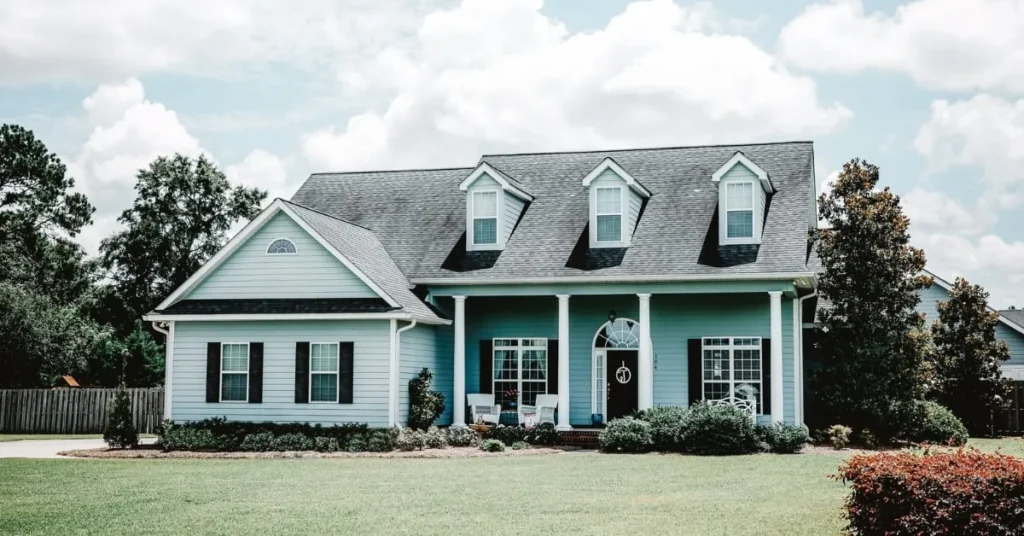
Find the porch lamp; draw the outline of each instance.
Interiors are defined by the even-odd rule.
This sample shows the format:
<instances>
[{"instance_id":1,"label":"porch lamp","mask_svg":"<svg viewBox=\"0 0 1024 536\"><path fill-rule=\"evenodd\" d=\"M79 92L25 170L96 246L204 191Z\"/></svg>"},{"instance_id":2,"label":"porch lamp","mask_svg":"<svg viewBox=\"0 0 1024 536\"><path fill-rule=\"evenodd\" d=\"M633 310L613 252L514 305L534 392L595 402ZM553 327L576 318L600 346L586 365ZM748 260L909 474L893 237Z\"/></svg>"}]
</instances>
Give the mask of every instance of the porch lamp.
<instances>
[{"instance_id":1,"label":"porch lamp","mask_svg":"<svg viewBox=\"0 0 1024 536\"><path fill-rule=\"evenodd\" d=\"M610 309L608 316L609 322L614 323L617 317L616 312L613 308L611 311Z\"/></svg>"}]
</instances>

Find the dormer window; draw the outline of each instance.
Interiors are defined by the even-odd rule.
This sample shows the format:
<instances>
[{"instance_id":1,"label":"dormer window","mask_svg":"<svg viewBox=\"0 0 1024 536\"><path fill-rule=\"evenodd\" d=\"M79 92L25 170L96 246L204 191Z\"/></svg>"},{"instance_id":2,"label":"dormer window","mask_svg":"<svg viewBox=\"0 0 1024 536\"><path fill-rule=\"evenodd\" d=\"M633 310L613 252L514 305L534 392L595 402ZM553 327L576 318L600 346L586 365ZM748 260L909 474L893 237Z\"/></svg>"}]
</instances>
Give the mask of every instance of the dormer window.
<instances>
[{"instance_id":1,"label":"dormer window","mask_svg":"<svg viewBox=\"0 0 1024 536\"><path fill-rule=\"evenodd\" d=\"M503 250L526 206L533 198L517 181L486 163L482 163L476 170L460 184L460 190L466 192L466 250Z\"/></svg>"},{"instance_id":2,"label":"dormer window","mask_svg":"<svg viewBox=\"0 0 1024 536\"><path fill-rule=\"evenodd\" d=\"M606 158L582 180L582 186L589 188L589 248L624 248L629 246L637 224L644 201L650 197L650 192L645 188L611 158Z\"/></svg>"},{"instance_id":3,"label":"dormer window","mask_svg":"<svg viewBox=\"0 0 1024 536\"><path fill-rule=\"evenodd\" d=\"M496 245L498 241L498 191L482 191L472 193L472 245Z\"/></svg>"},{"instance_id":4,"label":"dormer window","mask_svg":"<svg viewBox=\"0 0 1024 536\"><path fill-rule=\"evenodd\" d=\"M767 173L741 153L737 152L730 160L712 175L712 181L718 183L719 193L719 245L760 244L768 197L774 191Z\"/></svg>"}]
</instances>

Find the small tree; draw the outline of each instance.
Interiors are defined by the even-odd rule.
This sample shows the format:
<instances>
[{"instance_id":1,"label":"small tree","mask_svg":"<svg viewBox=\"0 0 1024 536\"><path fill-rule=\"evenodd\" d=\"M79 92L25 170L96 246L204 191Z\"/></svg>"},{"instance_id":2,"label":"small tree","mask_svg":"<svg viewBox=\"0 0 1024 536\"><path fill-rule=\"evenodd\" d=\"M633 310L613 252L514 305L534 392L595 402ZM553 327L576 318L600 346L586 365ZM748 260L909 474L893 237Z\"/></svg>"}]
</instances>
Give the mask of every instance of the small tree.
<instances>
[{"instance_id":1,"label":"small tree","mask_svg":"<svg viewBox=\"0 0 1024 536\"><path fill-rule=\"evenodd\" d=\"M412 429L425 430L430 427L433 423L445 410L444 397L440 392L430 390L434 374L427 368L423 368L419 374L409 382L409 391L410 407L407 424Z\"/></svg>"},{"instance_id":2,"label":"small tree","mask_svg":"<svg viewBox=\"0 0 1024 536\"><path fill-rule=\"evenodd\" d=\"M881 432L887 439L900 431L909 415L914 401L923 396L925 352L928 341L923 316L914 309L920 301L919 290L930 284L930 278L920 275L925 265L924 252L909 245L909 219L903 214L898 197L888 189L876 190L879 179L878 167L856 159L845 164L830 193L819 198L820 215L831 227L818 232L817 249L823 268L818 290L834 307L821 310L822 326L818 345L824 361L822 370L813 379L816 395L822 402L830 424L843 424L858 429L869 428Z\"/></svg>"},{"instance_id":3,"label":"small tree","mask_svg":"<svg viewBox=\"0 0 1024 536\"><path fill-rule=\"evenodd\" d=\"M112 448L134 448L138 443L138 436L132 421L132 412L130 396L123 383L117 390L112 404L103 436L104 441Z\"/></svg>"},{"instance_id":4,"label":"small tree","mask_svg":"<svg viewBox=\"0 0 1024 536\"><path fill-rule=\"evenodd\" d=\"M1010 358L1008 344L995 338L995 328L999 320L999 314L988 307L988 294L980 285L972 285L962 278L957 278L950 292L950 300L938 303L938 318L932 325L931 329L934 346L929 356L934 376L931 395L963 421L972 435L987 434L993 411L1002 410L1009 400L1011 382L1002 376L1001 364Z\"/></svg>"}]
</instances>

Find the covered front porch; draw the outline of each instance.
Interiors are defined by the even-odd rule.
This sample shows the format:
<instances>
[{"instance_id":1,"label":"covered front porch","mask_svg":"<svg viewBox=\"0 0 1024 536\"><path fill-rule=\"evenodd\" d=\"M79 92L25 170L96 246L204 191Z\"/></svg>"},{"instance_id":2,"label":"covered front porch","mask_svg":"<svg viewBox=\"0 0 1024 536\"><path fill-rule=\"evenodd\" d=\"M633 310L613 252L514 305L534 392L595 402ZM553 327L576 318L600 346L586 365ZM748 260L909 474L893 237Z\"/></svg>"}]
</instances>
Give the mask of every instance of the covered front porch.
<instances>
[{"instance_id":1,"label":"covered front porch","mask_svg":"<svg viewBox=\"0 0 1024 536\"><path fill-rule=\"evenodd\" d=\"M432 289L431 299L453 319L453 325L439 330L438 352L452 356L453 386L453 426L472 422L466 395L489 394L501 409L503 423L520 422L522 405L534 406L539 394L558 401L553 420L561 431L598 426L612 419L654 406L686 406L701 399L717 400L731 398L749 402L760 422L801 423L799 358L794 352L799 334L798 288L791 281L741 281L663 284L527 286L453 286Z\"/></svg>"}]
</instances>

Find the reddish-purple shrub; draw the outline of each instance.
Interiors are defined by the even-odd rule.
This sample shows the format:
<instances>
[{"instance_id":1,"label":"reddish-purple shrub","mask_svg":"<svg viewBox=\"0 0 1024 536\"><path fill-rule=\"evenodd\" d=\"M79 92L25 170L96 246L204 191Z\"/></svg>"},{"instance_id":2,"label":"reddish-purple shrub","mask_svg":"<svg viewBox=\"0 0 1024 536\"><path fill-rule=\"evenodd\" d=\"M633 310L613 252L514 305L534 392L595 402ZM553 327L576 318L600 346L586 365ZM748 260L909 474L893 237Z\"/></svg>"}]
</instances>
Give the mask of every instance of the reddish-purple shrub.
<instances>
[{"instance_id":1,"label":"reddish-purple shrub","mask_svg":"<svg viewBox=\"0 0 1024 536\"><path fill-rule=\"evenodd\" d=\"M961 449L954 452L926 453L922 455L906 452L854 456L841 466L836 478L853 486L845 504L849 532L859 535L963 534L982 535L1001 535L1024 534L1024 460L1001 454L987 454L974 450Z\"/></svg>"}]
</instances>

